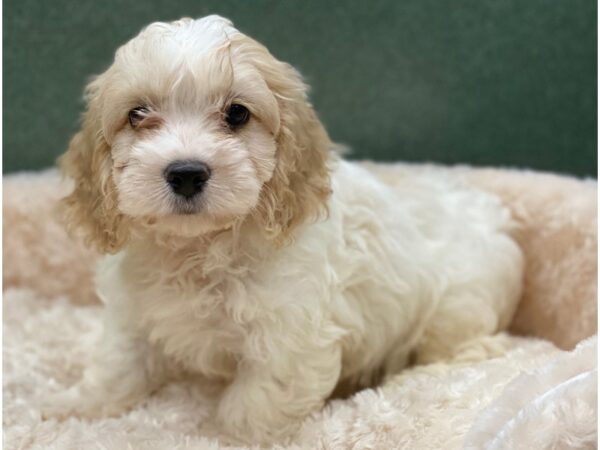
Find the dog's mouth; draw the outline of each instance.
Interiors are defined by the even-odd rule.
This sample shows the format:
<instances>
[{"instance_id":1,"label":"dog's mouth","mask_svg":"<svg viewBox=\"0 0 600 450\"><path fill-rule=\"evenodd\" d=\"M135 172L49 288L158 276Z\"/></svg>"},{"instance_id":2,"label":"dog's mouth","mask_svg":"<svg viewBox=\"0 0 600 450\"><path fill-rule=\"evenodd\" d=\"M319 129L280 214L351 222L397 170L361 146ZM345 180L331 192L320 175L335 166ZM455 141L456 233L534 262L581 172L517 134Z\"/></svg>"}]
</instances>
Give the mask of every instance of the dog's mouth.
<instances>
[{"instance_id":1,"label":"dog's mouth","mask_svg":"<svg viewBox=\"0 0 600 450\"><path fill-rule=\"evenodd\" d=\"M183 215L188 216L198 214L202 211L202 202L198 198L194 197L192 198L177 198L173 200L172 209L172 214L177 215Z\"/></svg>"},{"instance_id":2,"label":"dog's mouth","mask_svg":"<svg viewBox=\"0 0 600 450\"><path fill-rule=\"evenodd\" d=\"M186 204L182 204L178 209L172 208L170 213L150 216L145 216L141 222L144 225L150 228L169 235L183 237L196 237L210 233L230 228L234 222L239 218L235 216L216 216L211 213L200 205Z\"/></svg>"}]
</instances>

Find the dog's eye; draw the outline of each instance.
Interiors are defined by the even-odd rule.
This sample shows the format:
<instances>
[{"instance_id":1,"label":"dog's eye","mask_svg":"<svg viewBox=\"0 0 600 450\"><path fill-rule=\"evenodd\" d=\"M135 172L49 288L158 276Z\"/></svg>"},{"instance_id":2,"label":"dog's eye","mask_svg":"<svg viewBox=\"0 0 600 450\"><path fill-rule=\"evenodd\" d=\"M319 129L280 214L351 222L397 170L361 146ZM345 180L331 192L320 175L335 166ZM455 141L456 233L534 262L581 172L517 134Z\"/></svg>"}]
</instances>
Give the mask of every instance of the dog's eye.
<instances>
[{"instance_id":1,"label":"dog's eye","mask_svg":"<svg viewBox=\"0 0 600 450\"><path fill-rule=\"evenodd\" d=\"M128 114L128 117L130 125L135 128L144 118L146 118L149 112L148 108L144 106L138 106L138 107L131 109Z\"/></svg>"},{"instance_id":2,"label":"dog's eye","mask_svg":"<svg viewBox=\"0 0 600 450\"><path fill-rule=\"evenodd\" d=\"M247 123L250 117L250 113L248 109L242 105L238 104L232 104L229 108L226 114L226 121L230 127L235 128L239 127Z\"/></svg>"}]
</instances>

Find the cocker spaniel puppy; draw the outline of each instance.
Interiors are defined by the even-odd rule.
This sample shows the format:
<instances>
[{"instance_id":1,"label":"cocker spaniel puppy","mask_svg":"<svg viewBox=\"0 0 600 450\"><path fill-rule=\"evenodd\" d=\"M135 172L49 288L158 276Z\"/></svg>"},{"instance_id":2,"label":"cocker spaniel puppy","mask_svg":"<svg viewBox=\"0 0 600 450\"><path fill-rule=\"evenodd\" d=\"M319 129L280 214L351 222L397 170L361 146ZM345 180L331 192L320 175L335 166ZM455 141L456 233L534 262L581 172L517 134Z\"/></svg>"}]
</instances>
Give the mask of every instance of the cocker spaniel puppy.
<instances>
[{"instance_id":1,"label":"cocker spaniel puppy","mask_svg":"<svg viewBox=\"0 0 600 450\"><path fill-rule=\"evenodd\" d=\"M75 181L75 189L63 202L68 224L84 233L90 243L106 254L96 274L99 295L105 304L104 334L91 365L77 385L55 397L46 410L47 416L79 415L89 417L118 414L142 400L172 376L185 373L223 381L224 388L215 417L225 434L251 442L266 443L291 435L303 418L321 407L337 386L369 386L379 374L400 370L411 359L426 363L446 357L464 341L498 332L508 325L520 295L522 271L521 251L506 232L511 217L497 199L439 175L413 175L391 188L357 165L341 159L307 99L305 84L296 70L273 57L266 48L234 28L231 22L216 15L201 19L152 24L117 51L113 65L86 88L88 107L81 129L62 158L62 170Z\"/></svg>"}]
</instances>

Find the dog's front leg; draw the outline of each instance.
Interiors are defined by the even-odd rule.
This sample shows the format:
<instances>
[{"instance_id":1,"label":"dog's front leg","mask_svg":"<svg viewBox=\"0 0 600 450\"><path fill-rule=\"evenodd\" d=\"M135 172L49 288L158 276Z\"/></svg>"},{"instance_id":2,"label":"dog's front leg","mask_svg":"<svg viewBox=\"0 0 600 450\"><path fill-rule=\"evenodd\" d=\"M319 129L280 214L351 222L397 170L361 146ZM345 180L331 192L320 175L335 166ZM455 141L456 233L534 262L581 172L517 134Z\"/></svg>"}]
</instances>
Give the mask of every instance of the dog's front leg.
<instances>
[{"instance_id":1,"label":"dog's front leg","mask_svg":"<svg viewBox=\"0 0 600 450\"><path fill-rule=\"evenodd\" d=\"M103 337L94 349L91 365L85 369L82 379L76 384L65 391L51 395L43 401L42 412L44 417L61 419L71 415L90 418L117 415L125 411L161 385L166 378L166 366L161 355L137 332L131 329L132 323L123 320L122 311L112 311L108 309L105 314Z\"/></svg>"},{"instance_id":2,"label":"dog's front leg","mask_svg":"<svg viewBox=\"0 0 600 450\"><path fill-rule=\"evenodd\" d=\"M288 353L283 356L270 357L267 361L242 361L238 374L232 384L227 387L218 409L218 419L225 433L250 443L268 444L293 434L306 416L320 408L333 390L339 378L341 367L341 353L338 347L333 345L329 348L311 348L308 344L301 354Z\"/></svg>"}]
</instances>

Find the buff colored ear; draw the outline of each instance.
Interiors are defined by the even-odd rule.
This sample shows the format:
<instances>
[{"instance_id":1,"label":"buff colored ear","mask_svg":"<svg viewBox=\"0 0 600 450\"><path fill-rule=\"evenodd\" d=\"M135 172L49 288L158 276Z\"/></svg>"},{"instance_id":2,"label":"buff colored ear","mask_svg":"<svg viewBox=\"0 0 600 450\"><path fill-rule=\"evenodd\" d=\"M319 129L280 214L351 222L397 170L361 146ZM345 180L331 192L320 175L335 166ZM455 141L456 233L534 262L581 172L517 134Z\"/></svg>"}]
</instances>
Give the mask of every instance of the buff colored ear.
<instances>
[{"instance_id":1,"label":"buff colored ear","mask_svg":"<svg viewBox=\"0 0 600 450\"><path fill-rule=\"evenodd\" d=\"M82 232L88 245L92 245L103 253L115 253L124 245L128 238L128 229L127 220L119 211L116 189L112 174L111 150L103 135L100 114L100 90L101 80L99 77L87 87L86 94L88 109L85 114L82 128L72 139L66 153L60 158L59 165L63 173L74 180L74 191L61 201L61 208L69 230Z\"/></svg>"},{"instance_id":2,"label":"buff colored ear","mask_svg":"<svg viewBox=\"0 0 600 450\"><path fill-rule=\"evenodd\" d=\"M319 218L327 213L326 202L331 193L328 163L330 159L333 146L325 130L307 99L306 87L297 71L287 64L277 61L269 53L266 66L262 68L259 61L258 68L277 99L280 109L281 125L277 140L276 166L272 179L264 185L257 211L259 215L258 219L266 230L281 243L290 239L293 231L298 225Z\"/></svg>"}]
</instances>

